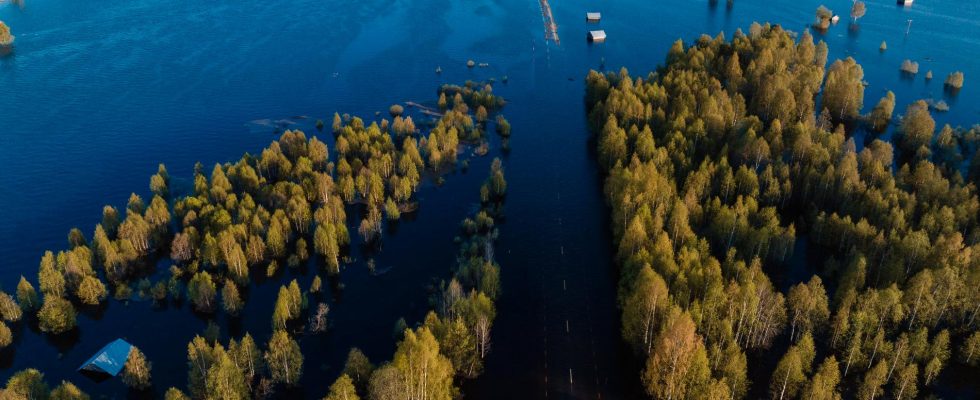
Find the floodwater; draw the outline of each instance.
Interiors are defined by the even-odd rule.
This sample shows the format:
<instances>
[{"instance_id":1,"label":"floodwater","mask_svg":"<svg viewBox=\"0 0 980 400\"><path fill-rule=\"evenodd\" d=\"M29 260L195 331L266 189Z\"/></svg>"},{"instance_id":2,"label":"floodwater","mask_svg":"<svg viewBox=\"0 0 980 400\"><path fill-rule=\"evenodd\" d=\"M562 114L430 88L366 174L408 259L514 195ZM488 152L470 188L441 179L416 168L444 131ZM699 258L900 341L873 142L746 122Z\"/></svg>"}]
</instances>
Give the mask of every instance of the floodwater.
<instances>
[{"instance_id":1,"label":"floodwater","mask_svg":"<svg viewBox=\"0 0 980 400\"><path fill-rule=\"evenodd\" d=\"M65 248L67 231L76 225L90 234L105 203L123 207L131 191L148 196L148 178L162 161L174 178L190 178L195 161L210 165L260 151L274 137L275 121L289 119L312 135L311 122L344 111L367 118L397 102L434 100L437 84L496 78L495 91L510 100L504 112L513 126L510 152L491 151L504 159L510 187L496 255L502 267L502 287L492 349L484 376L463 386L469 398L635 398L638 394L638 370L619 340L611 240L582 102L586 71L624 66L641 75L662 62L673 40L747 29L752 21L770 21L800 33L812 19L819 0L782 1L738 0L733 3L689 0L552 1L561 45L545 42L539 2L528 0L217 1L180 3L158 0L109 0L103 1L29 0L22 6L0 4L0 15L17 37L15 50L0 61L0 286L12 292L20 274L33 278L43 250ZM321 398L338 373L350 346L360 346L375 363L386 359L394 349L393 325L400 316L417 323L429 307L427 287L448 276L454 260L457 222L474 210L491 157L473 159L469 171L450 174L443 187L428 185L420 191L422 210L387 233L381 253L371 255L354 245L353 262L322 300L330 304L330 333L300 339L306 359L302 390L279 394L291 397ZM831 60L851 56L864 66L866 111L889 89L897 93L898 114L911 102L925 97L948 102L951 110L934 115L938 122L966 126L980 120L980 2L920 0L907 9L890 0L868 0L868 14L855 25L848 23L849 0L822 1L842 16L840 23L816 38L829 42ZM90 393L119 397L130 395L118 380L92 382L73 370L103 344L122 336L142 348L153 363L154 393L186 384L185 345L208 321L185 307L154 308L149 302L110 302L102 309L84 311L73 335L49 339L23 324L14 328L17 343L0 354L0 381L26 366L44 370L51 385L68 378ZM224 339L249 331L262 343L269 336L272 306L278 286L295 277L307 288L316 266L284 271L271 280L256 278L242 319L217 316ZM966 72L966 85L956 94L943 93L943 79L955 69ZM919 76L903 78L897 68L906 57L920 62ZM588 45L585 32L598 28L607 30L608 42ZM373 278L364 266L368 256L389 273ZM584 12L602 11L601 23L586 24ZM801 280L809 276L797 270L784 275ZM490 66L466 69L468 59ZM889 50L878 52L882 39Z\"/></svg>"}]
</instances>

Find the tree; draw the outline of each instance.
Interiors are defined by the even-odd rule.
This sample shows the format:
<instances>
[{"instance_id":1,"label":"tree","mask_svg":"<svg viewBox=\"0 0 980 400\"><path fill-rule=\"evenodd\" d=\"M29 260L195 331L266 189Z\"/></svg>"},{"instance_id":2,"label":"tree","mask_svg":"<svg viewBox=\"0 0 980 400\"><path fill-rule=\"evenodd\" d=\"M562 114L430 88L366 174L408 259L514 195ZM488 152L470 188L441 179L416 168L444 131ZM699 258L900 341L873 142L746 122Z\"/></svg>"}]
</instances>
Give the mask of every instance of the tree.
<instances>
[{"instance_id":1,"label":"tree","mask_svg":"<svg viewBox=\"0 0 980 400\"><path fill-rule=\"evenodd\" d=\"M332 130L335 134L340 132L341 128L343 127L343 123L341 117L338 113L335 112L332 119Z\"/></svg>"},{"instance_id":2,"label":"tree","mask_svg":"<svg viewBox=\"0 0 980 400\"><path fill-rule=\"evenodd\" d=\"M370 378L375 367L359 348L353 347L349 352L344 367L343 374L349 376L355 385L362 391L366 389Z\"/></svg>"},{"instance_id":3,"label":"tree","mask_svg":"<svg viewBox=\"0 0 980 400\"><path fill-rule=\"evenodd\" d=\"M177 388L171 387L165 393L164 400L190 400L190 397L189 397Z\"/></svg>"},{"instance_id":4,"label":"tree","mask_svg":"<svg viewBox=\"0 0 980 400\"><path fill-rule=\"evenodd\" d=\"M948 75L944 83L944 86L954 89L958 89L962 88L964 81L964 76L963 72L957 71Z\"/></svg>"},{"instance_id":5,"label":"tree","mask_svg":"<svg viewBox=\"0 0 980 400\"><path fill-rule=\"evenodd\" d=\"M17 303L9 294L0 290L0 314L4 321L13 322L17 322L22 318L23 312L22 308Z\"/></svg>"},{"instance_id":6,"label":"tree","mask_svg":"<svg viewBox=\"0 0 980 400\"><path fill-rule=\"evenodd\" d=\"M772 380L770 384L770 389L771 397L775 399L794 398L802 385L806 379L804 372L805 367L802 353L799 346L792 346L778 363L772 374Z\"/></svg>"},{"instance_id":7,"label":"tree","mask_svg":"<svg viewBox=\"0 0 980 400\"><path fill-rule=\"evenodd\" d=\"M107 297L107 289L100 279L92 276L85 276L78 288L77 293L78 298L85 304L90 305L97 305Z\"/></svg>"},{"instance_id":8,"label":"tree","mask_svg":"<svg viewBox=\"0 0 980 400\"><path fill-rule=\"evenodd\" d=\"M489 200L498 201L506 194L507 184L504 174L504 171L502 166L502 162L499 158L495 158L492 163L490 175L485 184L488 188Z\"/></svg>"},{"instance_id":9,"label":"tree","mask_svg":"<svg viewBox=\"0 0 980 400\"><path fill-rule=\"evenodd\" d=\"M246 333L239 343L234 340L230 341L228 352L237 366L240 368L245 377L247 383L250 385L256 376L261 373L264 367L263 355L250 334Z\"/></svg>"},{"instance_id":10,"label":"tree","mask_svg":"<svg viewBox=\"0 0 980 400\"><path fill-rule=\"evenodd\" d=\"M935 129L935 122L931 116L928 109L928 104L922 100L913 103L908 106L900 124L900 130L901 134L899 144L903 151L913 154L920 148L929 144L933 136Z\"/></svg>"},{"instance_id":11,"label":"tree","mask_svg":"<svg viewBox=\"0 0 980 400\"><path fill-rule=\"evenodd\" d=\"M390 105L389 112L392 117L396 117L402 115L404 111L404 107L398 104L395 104L391 106Z\"/></svg>"},{"instance_id":12,"label":"tree","mask_svg":"<svg viewBox=\"0 0 980 400\"><path fill-rule=\"evenodd\" d=\"M424 326L430 330L439 344L440 351L452 364L457 375L464 377L476 377L482 370L482 362L476 341L476 337L460 317L441 319L431 310L426 317Z\"/></svg>"},{"instance_id":13,"label":"tree","mask_svg":"<svg viewBox=\"0 0 980 400\"><path fill-rule=\"evenodd\" d=\"M427 328L422 327L415 331L405 330L403 341L399 343L390 365L404 383L404 389L403 393L406 398L424 400L451 400L454 392L453 379L453 367L451 363L446 357L439 353L439 345L435 338ZM372 376L372 395L375 391L374 379Z\"/></svg>"},{"instance_id":14,"label":"tree","mask_svg":"<svg viewBox=\"0 0 980 400\"><path fill-rule=\"evenodd\" d=\"M631 344L638 353L649 355L653 348L653 344L662 319L666 317L667 306L669 305L667 286L663 279L647 265L641 268L631 292L624 302L622 319L623 323L622 331L625 339Z\"/></svg>"},{"instance_id":15,"label":"tree","mask_svg":"<svg viewBox=\"0 0 980 400\"><path fill-rule=\"evenodd\" d=\"M268 366L271 377L274 382L284 384L288 386L295 386L299 381L302 374L303 356L297 343L283 330L276 330L273 335L268 345L268 349L265 353L264 358Z\"/></svg>"},{"instance_id":16,"label":"tree","mask_svg":"<svg viewBox=\"0 0 980 400\"><path fill-rule=\"evenodd\" d=\"M237 286L233 281L229 279L225 283L222 289L222 303L225 310L229 315L237 316L244 305Z\"/></svg>"},{"instance_id":17,"label":"tree","mask_svg":"<svg viewBox=\"0 0 980 400\"><path fill-rule=\"evenodd\" d=\"M496 127L495 129L498 134L503 137L509 137L511 133L511 126L508 120L502 115L497 114L496 120Z\"/></svg>"},{"instance_id":18,"label":"tree","mask_svg":"<svg viewBox=\"0 0 980 400\"><path fill-rule=\"evenodd\" d=\"M914 363L910 363L899 372L893 387L893 395L896 400L901 400L905 398L912 399L916 398L918 393L918 385L917 381L918 371L918 366Z\"/></svg>"},{"instance_id":19,"label":"tree","mask_svg":"<svg viewBox=\"0 0 980 400\"><path fill-rule=\"evenodd\" d=\"M188 375L188 387L194 398L205 398L207 391L207 386L208 374L212 366L219 361L222 355L226 351L218 344L213 346L204 338L200 336L195 336L188 344L188 367L187 371Z\"/></svg>"},{"instance_id":20,"label":"tree","mask_svg":"<svg viewBox=\"0 0 980 400\"><path fill-rule=\"evenodd\" d=\"M212 365L207 374L207 399L238 400L246 400L250 398L250 392L246 376L241 369L232 359L227 353L222 353L217 361Z\"/></svg>"},{"instance_id":21,"label":"tree","mask_svg":"<svg viewBox=\"0 0 980 400\"><path fill-rule=\"evenodd\" d=\"M479 105L481 106L478 106L475 114L476 120L481 123L487 122L488 114L487 110L483 105Z\"/></svg>"},{"instance_id":22,"label":"tree","mask_svg":"<svg viewBox=\"0 0 980 400\"><path fill-rule=\"evenodd\" d=\"M707 358L701 338L695 332L695 327L690 315L676 308L671 310L662 330L655 342L653 352L647 360L642 376L647 393L655 398L671 399L676 398L681 399L693 394L697 388L706 383L710 377L707 368Z\"/></svg>"},{"instance_id":23,"label":"tree","mask_svg":"<svg viewBox=\"0 0 980 400\"><path fill-rule=\"evenodd\" d=\"M169 194L169 183L170 179L169 174L164 164L159 164L157 173L151 176L150 185L150 189L154 194L163 198L167 198Z\"/></svg>"},{"instance_id":24,"label":"tree","mask_svg":"<svg viewBox=\"0 0 980 400\"><path fill-rule=\"evenodd\" d=\"M828 71L824 89L823 106L831 111L837 120L851 119L857 117L863 105L864 90L863 79L863 69L853 58L849 57L844 60L838 60L833 63Z\"/></svg>"},{"instance_id":25,"label":"tree","mask_svg":"<svg viewBox=\"0 0 980 400\"><path fill-rule=\"evenodd\" d=\"M17 286L17 300L19 304L25 312L28 312L36 310L41 306L37 293L33 285L22 276Z\"/></svg>"},{"instance_id":26,"label":"tree","mask_svg":"<svg viewBox=\"0 0 980 400\"><path fill-rule=\"evenodd\" d=\"M309 321L310 331L313 333L321 333L327 331L327 317L329 310L329 306L325 303L320 302L318 305L316 310L314 314L310 316Z\"/></svg>"},{"instance_id":27,"label":"tree","mask_svg":"<svg viewBox=\"0 0 980 400\"><path fill-rule=\"evenodd\" d=\"M320 293L322 289L322 280L319 275L315 275L313 279L309 290L310 293Z\"/></svg>"},{"instance_id":28,"label":"tree","mask_svg":"<svg viewBox=\"0 0 980 400\"><path fill-rule=\"evenodd\" d=\"M44 295L51 295L57 297L63 297L66 291L65 287L66 283L61 271L57 269L52 251L46 251L41 260L39 268L38 275L41 291Z\"/></svg>"},{"instance_id":29,"label":"tree","mask_svg":"<svg viewBox=\"0 0 980 400\"><path fill-rule=\"evenodd\" d=\"M857 394L858 399L865 400L872 400L883 394L882 386L886 383L887 367L884 362L880 361L870 370L866 373Z\"/></svg>"},{"instance_id":30,"label":"tree","mask_svg":"<svg viewBox=\"0 0 980 400\"><path fill-rule=\"evenodd\" d=\"M369 390L369 394L368 398L374 400L402 400L408 398L414 398L407 391L406 381L399 370L389 363L381 366L370 376Z\"/></svg>"},{"instance_id":31,"label":"tree","mask_svg":"<svg viewBox=\"0 0 980 400\"><path fill-rule=\"evenodd\" d=\"M74 307L69 301L62 298L48 295L50 296L45 296L43 305L38 313L39 321L39 325L42 332L56 334L60 334L74 329L76 322L76 312Z\"/></svg>"},{"instance_id":32,"label":"tree","mask_svg":"<svg viewBox=\"0 0 980 400\"><path fill-rule=\"evenodd\" d=\"M333 227L319 224L314 232L314 247L316 252L324 257L327 265L327 272L331 275L335 275L339 273L339 256L340 254L338 242Z\"/></svg>"},{"instance_id":33,"label":"tree","mask_svg":"<svg viewBox=\"0 0 980 400\"><path fill-rule=\"evenodd\" d=\"M943 369L950 355L949 344L949 334L947 330L942 330L934 337L929 349L927 361L923 371L924 385L930 385Z\"/></svg>"},{"instance_id":34,"label":"tree","mask_svg":"<svg viewBox=\"0 0 980 400\"><path fill-rule=\"evenodd\" d=\"M850 14L852 18L855 22L866 14L866 7L864 1L855 1L852 6Z\"/></svg>"},{"instance_id":35,"label":"tree","mask_svg":"<svg viewBox=\"0 0 980 400\"><path fill-rule=\"evenodd\" d=\"M359 396L358 396L352 380L348 375L342 374L330 387L328 395L323 400L360 400Z\"/></svg>"},{"instance_id":36,"label":"tree","mask_svg":"<svg viewBox=\"0 0 980 400\"><path fill-rule=\"evenodd\" d=\"M627 141L626 132L617 126L617 120L614 116L610 116L605 125L599 137L599 154L600 162L609 169L618 161L625 160L627 153Z\"/></svg>"},{"instance_id":37,"label":"tree","mask_svg":"<svg viewBox=\"0 0 980 400\"><path fill-rule=\"evenodd\" d=\"M281 286L279 292L274 308L273 317L273 326L277 329L285 329L286 325L289 321L294 320L299 317L302 305L302 295L300 292L297 281L293 280L288 286Z\"/></svg>"},{"instance_id":38,"label":"tree","mask_svg":"<svg viewBox=\"0 0 980 400\"><path fill-rule=\"evenodd\" d=\"M13 44L16 37L10 33L10 28L4 23L0 20L0 46L5 46L3 47L9 46Z\"/></svg>"},{"instance_id":39,"label":"tree","mask_svg":"<svg viewBox=\"0 0 980 400\"><path fill-rule=\"evenodd\" d=\"M919 63L906 59L901 63L900 69L903 73L913 75L918 73L919 67Z\"/></svg>"},{"instance_id":40,"label":"tree","mask_svg":"<svg viewBox=\"0 0 980 400\"><path fill-rule=\"evenodd\" d=\"M150 387L151 383L151 374L152 364L148 361L140 350L136 346L132 346L129 355L122 372L122 381L129 387L142 390Z\"/></svg>"},{"instance_id":41,"label":"tree","mask_svg":"<svg viewBox=\"0 0 980 400\"><path fill-rule=\"evenodd\" d=\"M872 125L872 129L878 132L882 132L887 129L895 107L895 96L892 91L888 91L886 94L876 105L869 116L869 121Z\"/></svg>"},{"instance_id":42,"label":"tree","mask_svg":"<svg viewBox=\"0 0 980 400\"><path fill-rule=\"evenodd\" d=\"M816 9L816 22L814 25L814 27L820 30L824 30L828 29L831 22L831 18L833 17L833 12L822 4Z\"/></svg>"},{"instance_id":43,"label":"tree","mask_svg":"<svg viewBox=\"0 0 980 400\"><path fill-rule=\"evenodd\" d=\"M980 362L980 331L976 331L965 339L960 351L960 357L964 364L976 367Z\"/></svg>"},{"instance_id":44,"label":"tree","mask_svg":"<svg viewBox=\"0 0 980 400\"><path fill-rule=\"evenodd\" d=\"M171 258L175 261L180 263L190 261L193 257L193 249L190 236L186 233L181 232L176 234L171 243Z\"/></svg>"},{"instance_id":45,"label":"tree","mask_svg":"<svg viewBox=\"0 0 980 400\"><path fill-rule=\"evenodd\" d=\"M815 332L826 324L830 315L827 295L821 280L818 276L814 275L807 284L801 283L791 288L787 298L791 319L791 331L790 339L794 340L804 332Z\"/></svg>"},{"instance_id":46,"label":"tree","mask_svg":"<svg viewBox=\"0 0 980 400\"><path fill-rule=\"evenodd\" d=\"M0 322L0 349L4 349L12 343L12 333L6 323Z\"/></svg>"},{"instance_id":47,"label":"tree","mask_svg":"<svg viewBox=\"0 0 980 400\"><path fill-rule=\"evenodd\" d=\"M840 369L835 357L832 355L827 357L819 367L816 373L813 377L806 385L803 392L802 398L813 400L840 400L841 397L837 387L840 381Z\"/></svg>"},{"instance_id":48,"label":"tree","mask_svg":"<svg viewBox=\"0 0 980 400\"><path fill-rule=\"evenodd\" d=\"M49 388L47 384L44 380L44 374L33 368L19 371L15 373L10 377L4 390L0 395L5 399L47 399L49 395Z\"/></svg>"},{"instance_id":49,"label":"tree","mask_svg":"<svg viewBox=\"0 0 980 400\"><path fill-rule=\"evenodd\" d=\"M50 396L50 400L89 400L90 397L75 385L73 383L66 381L62 381L61 384L51 391Z\"/></svg>"},{"instance_id":50,"label":"tree","mask_svg":"<svg viewBox=\"0 0 980 400\"><path fill-rule=\"evenodd\" d=\"M216 288L211 276L207 271L202 271L195 274L187 285L188 298L194 305L197 311L209 313L213 311L215 306Z\"/></svg>"}]
</instances>

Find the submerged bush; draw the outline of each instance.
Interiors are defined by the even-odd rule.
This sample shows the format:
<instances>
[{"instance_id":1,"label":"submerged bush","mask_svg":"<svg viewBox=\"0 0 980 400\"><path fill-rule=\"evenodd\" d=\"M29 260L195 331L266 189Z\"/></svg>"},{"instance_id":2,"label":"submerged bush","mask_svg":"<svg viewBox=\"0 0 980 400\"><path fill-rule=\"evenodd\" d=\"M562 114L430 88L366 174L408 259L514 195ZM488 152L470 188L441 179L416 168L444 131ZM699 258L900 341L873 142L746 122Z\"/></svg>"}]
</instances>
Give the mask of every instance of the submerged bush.
<instances>
[{"instance_id":1,"label":"submerged bush","mask_svg":"<svg viewBox=\"0 0 980 400\"><path fill-rule=\"evenodd\" d=\"M833 14L832 10L829 9L823 5L820 5L816 11L816 21L814 27L821 30L825 30L829 28Z\"/></svg>"},{"instance_id":2,"label":"submerged bush","mask_svg":"<svg viewBox=\"0 0 980 400\"><path fill-rule=\"evenodd\" d=\"M10 29L3 21L0 21L0 46L8 46L12 45L15 39L15 36L11 34Z\"/></svg>"},{"instance_id":3,"label":"submerged bush","mask_svg":"<svg viewBox=\"0 0 980 400\"><path fill-rule=\"evenodd\" d=\"M945 86L952 88L958 89L962 88L964 81L964 75L962 71L957 71L948 75L945 81Z\"/></svg>"},{"instance_id":4,"label":"submerged bush","mask_svg":"<svg viewBox=\"0 0 980 400\"><path fill-rule=\"evenodd\" d=\"M917 74L919 67L918 63L907 59L902 62L900 69L903 72L911 74Z\"/></svg>"},{"instance_id":5,"label":"submerged bush","mask_svg":"<svg viewBox=\"0 0 980 400\"><path fill-rule=\"evenodd\" d=\"M404 110L403 106L402 106L398 104L393 104L395 105L390 106L389 111L390 115L393 117L399 116L403 114Z\"/></svg>"}]
</instances>

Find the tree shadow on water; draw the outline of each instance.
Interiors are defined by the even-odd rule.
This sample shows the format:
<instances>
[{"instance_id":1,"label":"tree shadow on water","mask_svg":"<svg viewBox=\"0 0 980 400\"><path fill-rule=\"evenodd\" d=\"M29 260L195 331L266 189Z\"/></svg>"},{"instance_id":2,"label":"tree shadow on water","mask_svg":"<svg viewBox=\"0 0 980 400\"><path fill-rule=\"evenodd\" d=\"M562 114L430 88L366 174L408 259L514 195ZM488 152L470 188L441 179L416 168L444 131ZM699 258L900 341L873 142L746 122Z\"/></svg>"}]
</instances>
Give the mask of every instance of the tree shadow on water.
<instances>
[{"instance_id":1,"label":"tree shadow on water","mask_svg":"<svg viewBox=\"0 0 980 400\"><path fill-rule=\"evenodd\" d=\"M59 334L45 334L45 340L56 349L57 349L59 353L65 353L72 349L76 345L80 342L81 334L81 329L76 326L73 330Z\"/></svg>"}]
</instances>

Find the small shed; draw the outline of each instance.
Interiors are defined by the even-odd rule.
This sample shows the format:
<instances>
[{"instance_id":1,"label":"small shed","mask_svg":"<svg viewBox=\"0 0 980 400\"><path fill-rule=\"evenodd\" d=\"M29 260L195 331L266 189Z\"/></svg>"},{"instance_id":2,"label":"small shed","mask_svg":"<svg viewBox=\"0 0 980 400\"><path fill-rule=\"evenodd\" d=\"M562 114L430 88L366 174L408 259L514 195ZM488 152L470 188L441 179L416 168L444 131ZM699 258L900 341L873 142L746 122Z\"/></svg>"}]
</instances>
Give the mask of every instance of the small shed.
<instances>
[{"instance_id":1,"label":"small shed","mask_svg":"<svg viewBox=\"0 0 980 400\"><path fill-rule=\"evenodd\" d=\"M599 22L601 18L601 13L597 12L587 12L586 15L586 20L590 22Z\"/></svg>"},{"instance_id":2,"label":"small shed","mask_svg":"<svg viewBox=\"0 0 980 400\"><path fill-rule=\"evenodd\" d=\"M104 373L114 376L117 376L124 366L129 356L132 346L131 344L122 339L118 339L106 345L81 366L79 367L79 371L83 370Z\"/></svg>"},{"instance_id":3,"label":"small shed","mask_svg":"<svg viewBox=\"0 0 980 400\"><path fill-rule=\"evenodd\" d=\"M589 31L588 35L588 39L593 42L604 42L606 38L606 34L604 30L592 30L594 31Z\"/></svg>"}]
</instances>

